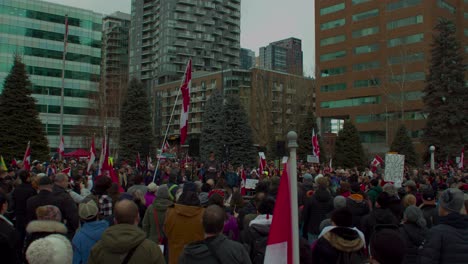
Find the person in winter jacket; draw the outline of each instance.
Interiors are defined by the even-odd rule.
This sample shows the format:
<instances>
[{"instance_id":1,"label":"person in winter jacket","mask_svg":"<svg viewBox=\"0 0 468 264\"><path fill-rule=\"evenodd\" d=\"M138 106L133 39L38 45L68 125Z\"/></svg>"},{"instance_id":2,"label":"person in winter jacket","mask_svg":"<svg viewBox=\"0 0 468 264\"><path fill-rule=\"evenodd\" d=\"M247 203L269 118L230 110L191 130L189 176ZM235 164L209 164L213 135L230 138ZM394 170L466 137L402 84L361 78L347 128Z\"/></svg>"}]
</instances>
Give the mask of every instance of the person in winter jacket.
<instances>
[{"instance_id":1,"label":"person in winter jacket","mask_svg":"<svg viewBox=\"0 0 468 264\"><path fill-rule=\"evenodd\" d=\"M439 219L438 210L435 199L435 192L431 189L433 188L429 187L424 190L423 189L422 195L423 203L418 207L422 210L425 220L426 220L426 224L429 229L433 226L437 225L439 223Z\"/></svg>"},{"instance_id":2,"label":"person in winter jacket","mask_svg":"<svg viewBox=\"0 0 468 264\"><path fill-rule=\"evenodd\" d=\"M378 231L373 235L371 239L369 248L370 254L370 264L399 264L403 263L404 257L406 253L403 240L398 230L385 228Z\"/></svg>"},{"instance_id":3,"label":"person in winter jacket","mask_svg":"<svg viewBox=\"0 0 468 264\"><path fill-rule=\"evenodd\" d=\"M367 194L369 198L372 203L373 208L375 207L375 203L379 194L382 192L382 188L379 186L379 182L378 179L372 179L370 182L372 187L370 189L367 193Z\"/></svg>"},{"instance_id":4,"label":"person in winter jacket","mask_svg":"<svg viewBox=\"0 0 468 264\"><path fill-rule=\"evenodd\" d=\"M197 242L192 243L186 246L179 260L179 264L198 264L216 264L220 263L227 264L251 264L250 258L245 248L240 243L232 241L222 234L225 220L225 210L217 205L210 205L205 210L203 216L203 226L205 234L205 239Z\"/></svg>"},{"instance_id":5,"label":"person in winter jacket","mask_svg":"<svg viewBox=\"0 0 468 264\"><path fill-rule=\"evenodd\" d=\"M0 254L2 262L9 263L20 263L19 258L20 260L21 250L19 235L16 231L12 223L9 219L4 216L4 214L7 210L8 206L8 200L7 195L0 191Z\"/></svg>"},{"instance_id":6,"label":"person in winter jacket","mask_svg":"<svg viewBox=\"0 0 468 264\"><path fill-rule=\"evenodd\" d=\"M428 231L426 227L426 221L421 210L417 207L413 205L406 207L404 214L404 223L399 229L402 238L405 242L406 254L403 263L406 264L417 264L418 249L422 244L426 236Z\"/></svg>"},{"instance_id":7,"label":"person in winter jacket","mask_svg":"<svg viewBox=\"0 0 468 264\"><path fill-rule=\"evenodd\" d=\"M156 196L156 194L158 187L155 183L152 182L147 186L148 190L145 194L144 199L145 197L145 204L148 206L152 204Z\"/></svg>"},{"instance_id":8,"label":"person in winter jacket","mask_svg":"<svg viewBox=\"0 0 468 264\"><path fill-rule=\"evenodd\" d=\"M331 263L341 264L356 263L360 263L363 257L363 253L361 250L365 247L364 234L356 228L352 228L353 222L353 216L351 212L347 207L333 211L331 218L333 225L324 228L319 236L319 238L312 246L312 263L324 264Z\"/></svg>"},{"instance_id":9,"label":"person in winter jacket","mask_svg":"<svg viewBox=\"0 0 468 264\"><path fill-rule=\"evenodd\" d=\"M192 183L184 183L183 192L179 198L178 203L167 209L166 217L163 230L167 236L169 253L169 263L174 264L178 263L179 257L183 250L184 246L192 242L203 239L204 235L202 224L202 219L204 208L200 207L200 202L197 193L195 192L196 186Z\"/></svg>"},{"instance_id":10,"label":"person in winter jacket","mask_svg":"<svg viewBox=\"0 0 468 264\"><path fill-rule=\"evenodd\" d=\"M363 195L359 193L352 193L347 199L346 205L352 214L352 218L353 222L352 225L354 227L360 227L361 220L364 216L368 214L370 210L369 207L367 200L365 200Z\"/></svg>"},{"instance_id":11,"label":"person in winter jacket","mask_svg":"<svg viewBox=\"0 0 468 264\"><path fill-rule=\"evenodd\" d=\"M468 217L460 213L464 205L464 193L458 189L453 188L449 188L442 193L439 199L439 212L440 220L439 225L434 226L430 229L426 239L422 247L419 251L420 263L429 264L457 264L466 263L468 258Z\"/></svg>"},{"instance_id":12,"label":"person in winter jacket","mask_svg":"<svg viewBox=\"0 0 468 264\"><path fill-rule=\"evenodd\" d=\"M139 219L138 207L133 201L125 199L116 203L114 210L115 224L104 231L101 238L92 249L88 259L88 264L113 263L123 263L127 258L127 263L132 264L166 264L160 247L152 241L146 238L146 234L138 227Z\"/></svg>"},{"instance_id":13,"label":"person in winter jacket","mask_svg":"<svg viewBox=\"0 0 468 264\"><path fill-rule=\"evenodd\" d=\"M158 244L164 244L166 239L167 239L163 229L167 209L175 204L173 202L170 198L168 188L166 184L159 186L156 195L156 197L151 205L147 208L142 224L143 229L147 235L147 238Z\"/></svg>"},{"instance_id":14,"label":"person in winter jacket","mask_svg":"<svg viewBox=\"0 0 468 264\"><path fill-rule=\"evenodd\" d=\"M51 234L39 239L38 239L31 243L26 252L26 259L29 264L41 264L45 263L50 264L71 264L73 255L72 247L69 240L65 236L58 234Z\"/></svg>"},{"instance_id":15,"label":"person in winter jacket","mask_svg":"<svg viewBox=\"0 0 468 264\"><path fill-rule=\"evenodd\" d=\"M303 230L303 237L309 240L310 243L314 241L320 233L319 227L321 222L327 217L327 214L333 210L333 198L329 192L324 185L319 185L318 189L311 198L308 198L304 207L303 212L303 221L304 225Z\"/></svg>"},{"instance_id":16,"label":"person in winter jacket","mask_svg":"<svg viewBox=\"0 0 468 264\"><path fill-rule=\"evenodd\" d=\"M109 226L108 221L104 220L98 220L98 207L94 200L90 200L79 204L79 214L80 218L83 222L80 229L76 233L72 240L73 250L73 264L86 264L88 260L89 255L93 246L100 240L103 233Z\"/></svg>"}]
</instances>

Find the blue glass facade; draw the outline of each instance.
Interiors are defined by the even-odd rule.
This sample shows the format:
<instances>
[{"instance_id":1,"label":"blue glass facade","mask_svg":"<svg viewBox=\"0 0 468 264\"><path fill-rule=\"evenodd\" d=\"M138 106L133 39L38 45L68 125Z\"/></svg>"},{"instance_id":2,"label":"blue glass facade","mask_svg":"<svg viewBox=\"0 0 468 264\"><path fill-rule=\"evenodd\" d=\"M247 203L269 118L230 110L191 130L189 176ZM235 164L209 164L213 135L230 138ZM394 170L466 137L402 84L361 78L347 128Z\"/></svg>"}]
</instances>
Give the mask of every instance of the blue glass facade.
<instances>
[{"instance_id":1,"label":"blue glass facade","mask_svg":"<svg viewBox=\"0 0 468 264\"><path fill-rule=\"evenodd\" d=\"M64 133L66 148L73 148L85 147L84 135L80 134L84 127L95 125L93 119L87 116L92 112L96 105L93 98L97 98L100 75L102 23L102 15L91 11L42 1L18 0L0 0L0 92L3 88L4 80L10 70L13 63L13 53L21 55L26 66L32 83L33 97L37 100L36 104L52 150L59 145L60 103L62 68L63 44L65 28L65 15L68 15L69 32L65 68Z\"/></svg>"}]
</instances>

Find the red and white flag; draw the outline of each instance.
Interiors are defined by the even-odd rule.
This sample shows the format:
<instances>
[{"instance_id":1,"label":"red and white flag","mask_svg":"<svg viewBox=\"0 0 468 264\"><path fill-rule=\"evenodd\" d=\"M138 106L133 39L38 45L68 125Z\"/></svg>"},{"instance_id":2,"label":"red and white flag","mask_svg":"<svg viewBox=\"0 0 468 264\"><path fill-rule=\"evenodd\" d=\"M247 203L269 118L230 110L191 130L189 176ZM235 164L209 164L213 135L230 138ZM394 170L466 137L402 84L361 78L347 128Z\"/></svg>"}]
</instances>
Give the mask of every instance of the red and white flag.
<instances>
[{"instance_id":1,"label":"red and white flag","mask_svg":"<svg viewBox=\"0 0 468 264\"><path fill-rule=\"evenodd\" d=\"M379 166L383 163L383 159L378 155L376 155L372 161L371 164L371 171L374 172L376 171L378 166Z\"/></svg>"},{"instance_id":2,"label":"red and white flag","mask_svg":"<svg viewBox=\"0 0 468 264\"><path fill-rule=\"evenodd\" d=\"M263 174L264 169L266 169L266 158L264 152L260 152L258 153L259 155L259 173L260 175Z\"/></svg>"},{"instance_id":3,"label":"red and white flag","mask_svg":"<svg viewBox=\"0 0 468 264\"><path fill-rule=\"evenodd\" d=\"M188 127L188 120L190 101L191 80L192 78L192 61L193 60L189 59L185 72L184 77L182 84L180 88L182 95L182 104L180 118L180 143L181 145L185 144L185 141L187 137Z\"/></svg>"},{"instance_id":4,"label":"red and white flag","mask_svg":"<svg viewBox=\"0 0 468 264\"><path fill-rule=\"evenodd\" d=\"M290 179L288 173L288 164L284 162L282 176L280 179L280 183L273 215L272 223L270 228L265 255L264 263L275 264L286 264L299 263L299 261L293 263L293 247L292 212L290 186Z\"/></svg>"},{"instance_id":5,"label":"red and white flag","mask_svg":"<svg viewBox=\"0 0 468 264\"><path fill-rule=\"evenodd\" d=\"M163 146L162 152L164 153L169 151L170 147L170 146L166 140Z\"/></svg>"},{"instance_id":6,"label":"red and white flag","mask_svg":"<svg viewBox=\"0 0 468 264\"><path fill-rule=\"evenodd\" d=\"M137 152L136 163L136 167L137 169L141 169L141 160L139 152Z\"/></svg>"},{"instance_id":7,"label":"red and white flag","mask_svg":"<svg viewBox=\"0 0 468 264\"><path fill-rule=\"evenodd\" d=\"M94 136L93 136L90 149L90 156L88 158L87 172L89 173L91 168L94 163L96 159L95 141L95 140Z\"/></svg>"},{"instance_id":8,"label":"red and white flag","mask_svg":"<svg viewBox=\"0 0 468 264\"><path fill-rule=\"evenodd\" d=\"M241 173L241 183L240 188L241 194L242 196L246 195L246 174L244 169L242 166Z\"/></svg>"},{"instance_id":9,"label":"red and white flag","mask_svg":"<svg viewBox=\"0 0 468 264\"><path fill-rule=\"evenodd\" d=\"M70 176L71 168L72 167L67 167L69 168L66 168L62 170L61 169L61 173L63 173L69 176Z\"/></svg>"},{"instance_id":10,"label":"red and white flag","mask_svg":"<svg viewBox=\"0 0 468 264\"><path fill-rule=\"evenodd\" d=\"M463 146L460 157L460 161L458 165L458 169L459 168L463 169L464 167L464 148Z\"/></svg>"},{"instance_id":11,"label":"red and white flag","mask_svg":"<svg viewBox=\"0 0 468 264\"><path fill-rule=\"evenodd\" d=\"M313 156L316 156L319 161L320 159L320 150L318 138L318 135L315 134L315 130L313 128L312 133L312 141L313 153L312 151Z\"/></svg>"},{"instance_id":12,"label":"red and white flag","mask_svg":"<svg viewBox=\"0 0 468 264\"><path fill-rule=\"evenodd\" d=\"M24 155L23 160L24 169L28 171L31 169L31 155L30 142L28 142L27 148Z\"/></svg>"},{"instance_id":13,"label":"red and white flag","mask_svg":"<svg viewBox=\"0 0 468 264\"><path fill-rule=\"evenodd\" d=\"M65 152L64 151L65 147L64 149L64 139L62 135L59 146L57 150L58 154L59 152L60 157L63 157Z\"/></svg>"}]
</instances>

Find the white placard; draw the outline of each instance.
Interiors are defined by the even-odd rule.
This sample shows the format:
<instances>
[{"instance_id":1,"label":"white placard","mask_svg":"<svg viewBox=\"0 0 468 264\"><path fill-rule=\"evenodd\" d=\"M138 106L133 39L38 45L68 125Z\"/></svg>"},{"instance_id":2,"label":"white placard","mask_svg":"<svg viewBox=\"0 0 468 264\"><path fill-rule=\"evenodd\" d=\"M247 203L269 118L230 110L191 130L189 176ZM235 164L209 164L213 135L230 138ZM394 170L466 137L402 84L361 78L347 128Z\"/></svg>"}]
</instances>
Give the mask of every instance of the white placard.
<instances>
[{"instance_id":1,"label":"white placard","mask_svg":"<svg viewBox=\"0 0 468 264\"><path fill-rule=\"evenodd\" d=\"M385 159L385 169L384 180L388 182L393 182L397 184L397 185L401 185L404 175L404 169L405 157L404 155L394 154L386 154Z\"/></svg>"},{"instance_id":2,"label":"white placard","mask_svg":"<svg viewBox=\"0 0 468 264\"><path fill-rule=\"evenodd\" d=\"M256 186L259 181L260 180L254 179L246 179L245 188L248 189L255 189Z\"/></svg>"},{"instance_id":3,"label":"white placard","mask_svg":"<svg viewBox=\"0 0 468 264\"><path fill-rule=\"evenodd\" d=\"M319 163L319 157L317 156L311 155L307 155L307 162L310 163Z\"/></svg>"}]
</instances>

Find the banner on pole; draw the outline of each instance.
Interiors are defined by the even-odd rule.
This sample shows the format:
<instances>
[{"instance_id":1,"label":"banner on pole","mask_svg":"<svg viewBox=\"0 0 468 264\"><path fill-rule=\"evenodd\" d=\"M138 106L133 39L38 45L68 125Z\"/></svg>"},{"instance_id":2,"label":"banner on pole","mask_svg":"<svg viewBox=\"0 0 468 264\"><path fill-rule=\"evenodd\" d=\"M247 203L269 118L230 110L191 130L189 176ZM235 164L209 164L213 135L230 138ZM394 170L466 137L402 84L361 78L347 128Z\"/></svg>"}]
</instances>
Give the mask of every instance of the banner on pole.
<instances>
[{"instance_id":1,"label":"banner on pole","mask_svg":"<svg viewBox=\"0 0 468 264\"><path fill-rule=\"evenodd\" d=\"M311 155L307 155L307 162L310 163L319 163L319 157L317 156Z\"/></svg>"},{"instance_id":2,"label":"banner on pole","mask_svg":"<svg viewBox=\"0 0 468 264\"><path fill-rule=\"evenodd\" d=\"M253 179L246 179L245 182L245 189L255 189L257 184L258 184L259 180Z\"/></svg>"},{"instance_id":3,"label":"banner on pole","mask_svg":"<svg viewBox=\"0 0 468 264\"><path fill-rule=\"evenodd\" d=\"M404 155L394 154L386 154L385 159L385 169L384 180L388 182L394 182L395 187L400 188L403 180L404 172L405 157Z\"/></svg>"}]
</instances>

